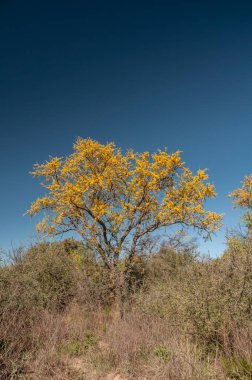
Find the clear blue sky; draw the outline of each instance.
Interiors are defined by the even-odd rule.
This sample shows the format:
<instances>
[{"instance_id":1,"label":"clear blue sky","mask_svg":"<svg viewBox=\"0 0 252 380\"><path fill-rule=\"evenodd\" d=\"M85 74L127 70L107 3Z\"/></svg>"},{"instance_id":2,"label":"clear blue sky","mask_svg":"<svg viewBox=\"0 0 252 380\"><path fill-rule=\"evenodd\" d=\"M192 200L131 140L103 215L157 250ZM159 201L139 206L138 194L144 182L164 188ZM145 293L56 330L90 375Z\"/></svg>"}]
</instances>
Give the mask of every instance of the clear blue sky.
<instances>
[{"instance_id":1,"label":"clear blue sky","mask_svg":"<svg viewBox=\"0 0 252 380\"><path fill-rule=\"evenodd\" d=\"M0 34L1 38L0 61L0 170L1 176L0 199L0 247L8 247L28 242L34 231L35 221L23 216L31 201L42 194L38 182L28 174L34 163L46 160L49 155L65 155L71 152L73 142L77 136L91 137L102 142L113 141L120 147L151 151L167 146L170 151L183 150L183 159L192 170L208 167L210 178L214 183L219 196L208 205L214 210L225 213L224 228L210 243L200 245L203 253L209 249L212 255L219 254L224 248L224 238L225 228L238 225L240 212L233 210L227 194L239 185L244 176L252 172L251 146L252 132L252 3L248 1L168 1L110 1L2 0L0 4Z\"/></svg>"}]
</instances>

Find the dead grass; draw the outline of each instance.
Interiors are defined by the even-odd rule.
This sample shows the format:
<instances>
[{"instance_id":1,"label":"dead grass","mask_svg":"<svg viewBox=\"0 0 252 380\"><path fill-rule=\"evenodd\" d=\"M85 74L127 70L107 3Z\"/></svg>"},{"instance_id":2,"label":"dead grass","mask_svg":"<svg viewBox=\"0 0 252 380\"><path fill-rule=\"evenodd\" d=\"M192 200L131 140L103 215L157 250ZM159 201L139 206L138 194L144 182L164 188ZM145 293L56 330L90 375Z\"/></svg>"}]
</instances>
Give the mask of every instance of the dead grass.
<instances>
[{"instance_id":1,"label":"dead grass","mask_svg":"<svg viewBox=\"0 0 252 380\"><path fill-rule=\"evenodd\" d=\"M34 327L32 333L34 342L39 343L40 348L26 356L19 374L13 372L9 378L36 380L51 379L57 380L104 379L128 380L133 379L167 379L180 380L225 379L219 361L213 358L202 359L203 354L198 347L169 327L168 323L161 319L147 317L136 312L127 314L123 320L115 320L105 313L101 311L89 314L76 304L72 304L63 314L53 314L45 313Z\"/></svg>"}]
</instances>

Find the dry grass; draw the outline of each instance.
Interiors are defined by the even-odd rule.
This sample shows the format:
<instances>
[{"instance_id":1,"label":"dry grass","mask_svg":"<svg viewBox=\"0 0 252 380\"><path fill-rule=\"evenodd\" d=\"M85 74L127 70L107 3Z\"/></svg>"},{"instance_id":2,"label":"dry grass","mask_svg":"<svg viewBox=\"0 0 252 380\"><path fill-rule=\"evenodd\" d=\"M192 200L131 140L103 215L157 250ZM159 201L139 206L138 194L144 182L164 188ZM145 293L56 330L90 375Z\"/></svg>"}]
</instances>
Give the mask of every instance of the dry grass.
<instances>
[{"instance_id":1,"label":"dry grass","mask_svg":"<svg viewBox=\"0 0 252 380\"><path fill-rule=\"evenodd\" d=\"M129 313L123 320L115 320L100 310L95 313L88 314L76 304L72 304L63 314L54 314L44 313L31 330L33 346L29 354L23 358L23 364L15 374L14 370L4 378L21 379L64 379L68 380L93 379L114 379L120 375L122 379L169 379L178 380L225 379L224 375L218 360L211 358L203 359L203 354L198 347L177 332L171 329L167 323L161 319L147 317L136 312ZM18 346L23 337L22 338L20 330Z\"/></svg>"},{"instance_id":2,"label":"dry grass","mask_svg":"<svg viewBox=\"0 0 252 380\"><path fill-rule=\"evenodd\" d=\"M6 331L11 342L6 352L1 357L1 361L5 363L5 371L2 367L1 379L16 379L37 380L52 379L56 380L107 379L124 379L147 379L196 380L220 379L236 378L249 379L250 371L246 377L233 377L234 371L241 371L240 366L245 367L250 362L236 363L230 359L223 360L223 356L216 354L208 354L201 348L180 332L169 326L168 321L162 318L146 316L137 311L127 313L124 319L114 319L107 313L101 310L89 313L75 303L70 305L62 314L45 312L26 326L16 319L9 321L16 326L10 338L10 330ZM249 358L252 352L251 337L248 332L244 330L235 336L236 358ZM227 372L231 372L231 377L227 377Z\"/></svg>"}]
</instances>

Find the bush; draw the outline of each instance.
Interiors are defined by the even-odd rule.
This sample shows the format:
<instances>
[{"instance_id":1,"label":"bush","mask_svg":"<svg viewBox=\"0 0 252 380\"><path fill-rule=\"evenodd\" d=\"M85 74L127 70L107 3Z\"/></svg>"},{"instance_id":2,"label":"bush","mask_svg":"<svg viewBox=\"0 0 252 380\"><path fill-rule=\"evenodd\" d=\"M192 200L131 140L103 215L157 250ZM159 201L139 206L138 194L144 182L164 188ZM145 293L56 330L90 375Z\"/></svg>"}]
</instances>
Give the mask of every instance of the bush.
<instances>
[{"instance_id":1,"label":"bush","mask_svg":"<svg viewBox=\"0 0 252 380\"><path fill-rule=\"evenodd\" d=\"M45 312L62 312L74 297L76 290L76 286L74 272L74 263L70 255L68 250L70 242L64 242L62 243L43 243L35 245L27 250L19 251L18 260L4 267L0 268L0 356L1 378L12 378L12 376L16 376L24 370L27 357L37 350L42 343L37 337L33 330L38 327L42 320Z\"/></svg>"},{"instance_id":2,"label":"bush","mask_svg":"<svg viewBox=\"0 0 252 380\"><path fill-rule=\"evenodd\" d=\"M72 258L65 249L64 244L56 243L51 244L43 243L34 246L27 250L20 262L1 269L0 275L1 303L1 308L12 307L16 310L33 308L40 309L51 309L62 310L70 301L73 297L75 293L74 267Z\"/></svg>"},{"instance_id":3,"label":"bush","mask_svg":"<svg viewBox=\"0 0 252 380\"><path fill-rule=\"evenodd\" d=\"M161 246L160 251L156 254L148 259L145 272L144 286L136 296L136 303L138 308L143 312L150 315L160 317L169 320L169 323L177 327L184 329L185 311L185 296L184 287L186 274L189 269L195 262L197 254L194 246L190 245L189 251L187 245L181 245L178 250L166 243Z\"/></svg>"},{"instance_id":4,"label":"bush","mask_svg":"<svg viewBox=\"0 0 252 380\"><path fill-rule=\"evenodd\" d=\"M247 380L251 380L252 376L252 362L248 361L248 359L240 357L227 357L229 358L224 358L222 359L222 363L225 369L228 378L232 379L241 380L239 379Z\"/></svg>"},{"instance_id":5,"label":"bush","mask_svg":"<svg viewBox=\"0 0 252 380\"><path fill-rule=\"evenodd\" d=\"M177 250L171 247L163 246L158 254L154 255L148 262L145 289L138 293L136 300L137 308L147 314L165 319L172 325L193 338L195 342L200 344L208 351L220 350L228 355L233 355L237 345L235 342L241 331L251 330L252 305L252 238L242 238L234 236L228 239L228 246L223 256L217 259L202 259L196 256L194 248L189 251L183 249Z\"/></svg>"},{"instance_id":6,"label":"bush","mask_svg":"<svg viewBox=\"0 0 252 380\"><path fill-rule=\"evenodd\" d=\"M251 318L252 296L252 241L249 239L243 239L233 238L228 240L228 247L223 257L215 260L193 264L185 278L185 290L187 322L191 327L191 331L196 339L209 348L218 346L227 353L232 354L235 349L235 332L250 326Z\"/></svg>"}]
</instances>

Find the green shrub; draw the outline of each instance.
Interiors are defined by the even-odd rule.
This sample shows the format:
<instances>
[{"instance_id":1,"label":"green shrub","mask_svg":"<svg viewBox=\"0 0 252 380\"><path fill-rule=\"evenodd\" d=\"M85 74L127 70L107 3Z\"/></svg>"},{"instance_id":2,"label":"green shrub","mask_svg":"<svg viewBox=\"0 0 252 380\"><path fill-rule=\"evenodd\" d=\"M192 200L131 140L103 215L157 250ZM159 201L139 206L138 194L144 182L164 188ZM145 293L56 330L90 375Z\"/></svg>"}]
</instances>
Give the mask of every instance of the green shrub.
<instances>
[{"instance_id":1,"label":"green shrub","mask_svg":"<svg viewBox=\"0 0 252 380\"><path fill-rule=\"evenodd\" d=\"M159 346L154 348L154 355L161 360L165 362L169 362L167 361L171 360L172 354L168 347L161 345Z\"/></svg>"},{"instance_id":2,"label":"green shrub","mask_svg":"<svg viewBox=\"0 0 252 380\"><path fill-rule=\"evenodd\" d=\"M192 266L188 272L185 279L185 290L187 323L195 338L203 344L211 349L217 346L229 354L233 354L235 347L235 333L249 326L251 319L252 293L252 244L251 239L232 239L228 240L228 247L224 255L219 259L198 263Z\"/></svg>"},{"instance_id":3,"label":"green shrub","mask_svg":"<svg viewBox=\"0 0 252 380\"><path fill-rule=\"evenodd\" d=\"M87 332L82 339L78 339L72 340L61 345L59 350L61 354L68 354L74 356L79 356L83 354L88 350L96 345L98 340L97 339L93 333Z\"/></svg>"},{"instance_id":4,"label":"green shrub","mask_svg":"<svg viewBox=\"0 0 252 380\"><path fill-rule=\"evenodd\" d=\"M251 330L252 314L252 241L250 237L244 238L233 236L228 239L228 246L223 256L217 259L198 259L194 249L188 251L183 249L176 250L170 247L165 246L161 248L160 252L149 259L147 265L147 272L144 289L136 296L136 307L146 314L164 319L172 326L191 337L207 351L221 350L232 356L237 349L235 342L239 333L243 329Z\"/></svg>"},{"instance_id":5,"label":"green shrub","mask_svg":"<svg viewBox=\"0 0 252 380\"><path fill-rule=\"evenodd\" d=\"M16 310L21 309L35 308L39 309L46 308L61 310L68 304L75 294L75 290L74 265L70 255L66 251L63 244L57 243L50 244L46 243L42 243L31 247L24 255L20 262L1 269L0 274L0 288L1 296L0 301L3 308L8 306Z\"/></svg>"},{"instance_id":6,"label":"green shrub","mask_svg":"<svg viewBox=\"0 0 252 380\"><path fill-rule=\"evenodd\" d=\"M18 259L4 267L0 268L0 340L1 344L0 353L0 378L18 378L25 369L25 364L27 356L31 355L43 346L43 339L38 338L40 324L45 314L49 312L62 312L74 296L76 287L74 271L74 263L65 246L65 242L49 244L49 243L36 244L21 254Z\"/></svg>"},{"instance_id":7,"label":"green shrub","mask_svg":"<svg viewBox=\"0 0 252 380\"><path fill-rule=\"evenodd\" d=\"M226 374L230 379L243 380L251 380L252 378L252 362L245 358L241 357L231 357L229 358L223 358L222 361L223 366L225 370Z\"/></svg>"}]
</instances>

